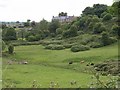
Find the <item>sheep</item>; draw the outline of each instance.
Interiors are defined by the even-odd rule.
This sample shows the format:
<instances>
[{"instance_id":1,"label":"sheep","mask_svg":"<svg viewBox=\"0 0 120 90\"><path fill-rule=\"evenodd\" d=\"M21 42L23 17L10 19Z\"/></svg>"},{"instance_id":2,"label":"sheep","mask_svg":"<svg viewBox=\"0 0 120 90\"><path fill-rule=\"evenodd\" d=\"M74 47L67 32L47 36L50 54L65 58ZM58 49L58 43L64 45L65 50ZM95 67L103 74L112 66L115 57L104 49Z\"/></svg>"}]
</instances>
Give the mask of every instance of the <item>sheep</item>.
<instances>
[{"instance_id":1,"label":"sheep","mask_svg":"<svg viewBox=\"0 0 120 90\"><path fill-rule=\"evenodd\" d=\"M84 61L83 59L80 63L82 63L80 64L84 63Z\"/></svg>"},{"instance_id":2,"label":"sheep","mask_svg":"<svg viewBox=\"0 0 120 90\"><path fill-rule=\"evenodd\" d=\"M24 62L22 63L24 64L28 64L28 62L26 61Z\"/></svg>"},{"instance_id":3,"label":"sheep","mask_svg":"<svg viewBox=\"0 0 120 90\"><path fill-rule=\"evenodd\" d=\"M70 61L69 64L73 64L73 61Z\"/></svg>"},{"instance_id":4,"label":"sheep","mask_svg":"<svg viewBox=\"0 0 120 90\"><path fill-rule=\"evenodd\" d=\"M94 63L91 63L91 65L94 65Z\"/></svg>"},{"instance_id":5,"label":"sheep","mask_svg":"<svg viewBox=\"0 0 120 90\"><path fill-rule=\"evenodd\" d=\"M12 61L8 61L8 64L11 65L14 63Z\"/></svg>"}]
</instances>

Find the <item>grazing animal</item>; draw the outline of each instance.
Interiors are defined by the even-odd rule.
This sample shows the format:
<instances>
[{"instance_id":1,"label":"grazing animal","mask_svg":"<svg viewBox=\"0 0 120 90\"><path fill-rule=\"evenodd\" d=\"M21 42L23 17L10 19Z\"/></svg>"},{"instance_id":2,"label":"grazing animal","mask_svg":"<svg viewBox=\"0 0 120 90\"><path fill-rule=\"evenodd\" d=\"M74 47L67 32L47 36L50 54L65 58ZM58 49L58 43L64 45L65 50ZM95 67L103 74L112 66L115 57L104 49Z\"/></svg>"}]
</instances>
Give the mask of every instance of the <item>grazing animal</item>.
<instances>
[{"instance_id":1,"label":"grazing animal","mask_svg":"<svg viewBox=\"0 0 120 90\"><path fill-rule=\"evenodd\" d=\"M94 65L94 63L91 63L91 65Z\"/></svg>"},{"instance_id":2,"label":"grazing animal","mask_svg":"<svg viewBox=\"0 0 120 90\"><path fill-rule=\"evenodd\" d=\"M26 61L24 62L22 63L24 64L28 64L28 62Z\"/></svg>"},{"instance_id":3,"label":"grazing animal","mask_svg":"<svg viewBox=\"0 0 120 90\"><path fill-rule=\"evenodd\" d=\"M84 63L84 61L83 59L80 63L82 63L80 64Z\"/></svg>"},{"instance_id":4,"label":"grazing animal","mask_svg":"<svg viewBox=\"0 0 120 90\"><path fill-rule=\"evenodd\" d=\"M89 64L85 65L88 66L89 66Z\"/></svg>"},{"instance_id":5,"label":"grazing animal","mask_svg":"<svg viewBox=\"0 0 120 90\"><path fill-rule=\"evenodd\" d=\"M12 61L8 61L8 64L11 65L14 63Z\"/></svg>"},{"instance_id":6,"label":"grazing animal","mask_svg":"<svg viewBox=\"0 0 120 90\"><path fill-rule=\"evenodd\" d=\"M70 60L69 64L73 64L72 60L71 62Z\"/></svg>"}]
</instances>

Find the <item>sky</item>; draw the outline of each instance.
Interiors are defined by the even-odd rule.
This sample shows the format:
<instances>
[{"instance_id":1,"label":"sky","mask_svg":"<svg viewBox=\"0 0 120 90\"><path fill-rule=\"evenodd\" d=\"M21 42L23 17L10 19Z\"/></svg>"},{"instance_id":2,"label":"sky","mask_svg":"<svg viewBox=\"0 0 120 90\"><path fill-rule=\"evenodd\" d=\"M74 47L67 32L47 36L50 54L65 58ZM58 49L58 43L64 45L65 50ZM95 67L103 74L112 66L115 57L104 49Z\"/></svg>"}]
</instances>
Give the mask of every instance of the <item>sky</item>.
<instances>
[{"instance_id":1,"label":"sky","mask_svg":"<svg viewBox=\"0 0 120 90\"><path fill-rule=\"evenodd\" d=\"M28 20L26 19L30 19L32 22L33 20L38 22L44 18L45 19L49 21L52 19L52 16L57 16L59 12L67 12L69 16L73 16L72 15L76 16L80 16L80 15L85 8L89 6L93 6L93 4L107 4L108 6L112 5L113 1L114 0L0 0L0 13L1 11L0 17L0 21L18 21L23 22Z\"/></svg>"}]
</instances>

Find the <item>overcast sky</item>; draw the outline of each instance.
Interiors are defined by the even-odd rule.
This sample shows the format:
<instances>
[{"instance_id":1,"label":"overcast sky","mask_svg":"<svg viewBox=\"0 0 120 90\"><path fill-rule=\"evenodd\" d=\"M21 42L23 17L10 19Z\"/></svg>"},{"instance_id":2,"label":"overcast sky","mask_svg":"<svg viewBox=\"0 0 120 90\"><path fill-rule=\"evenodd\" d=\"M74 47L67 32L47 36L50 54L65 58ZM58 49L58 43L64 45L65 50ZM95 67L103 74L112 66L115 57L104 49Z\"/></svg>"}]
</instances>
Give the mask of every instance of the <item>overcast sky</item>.
<instances>
[{"instance_id":1,"label":"overcast sky","mask_svg":"<svg viewBox=\"0 0 120 90\"><path fill-rule=\"evenodd\" d=\"M113 1L114 0L0 0L0 10L1 12L0 17L0 21L26 21L28 19L38 21L42 20L43 18L49 21L51 20L52 16L57 16L59 12L67 12L68 14L69 15L80 16L80 15L84 9L85 8L88 6L93 6L93 4L99 4L97 3L103 4L112 5Z\"/></svg>"}]
</instances>

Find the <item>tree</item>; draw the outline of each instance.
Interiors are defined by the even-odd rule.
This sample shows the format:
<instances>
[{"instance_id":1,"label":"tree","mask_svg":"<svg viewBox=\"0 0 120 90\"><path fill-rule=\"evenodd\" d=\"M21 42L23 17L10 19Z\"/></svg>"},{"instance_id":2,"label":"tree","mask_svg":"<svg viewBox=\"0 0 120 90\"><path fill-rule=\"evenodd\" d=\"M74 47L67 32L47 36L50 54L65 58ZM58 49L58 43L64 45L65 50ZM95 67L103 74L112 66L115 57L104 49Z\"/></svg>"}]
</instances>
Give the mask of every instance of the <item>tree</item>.
<instances>
[{"instance_id":1,"label":"tree","mask_svg":"<svg viewBox=\"0 0 120 90\"><path fill-rule=\"evenodd\" d=\"M116 25L113 25L112 28L112 34L116 36L120 36L120 26Z\"/></svg>"},{"instance_id":2,"label":"tree","mask_svg":"<svg viewBox=\"0 0 120 90\"><path fill-rule=\"evenodd\" d=\"M44 30L48 30L48 22L47 21L43 19L43 20L40 21L39 25L39 29L43 31Z\"/></svg>"},{"instance_id":3,"label":"tree","mask_svg":"<svg viewBox=\"0 0 120 90\"><path fill-rule=\"evenodd\" d=\"M97 22L93 28L93 33L96 34L102 33L103 31L107 31L106 30L105 26L101 23L99 22L98 24Z\"/></svg>"},{"instance_id":4,"label":"tree","mask_svg":"<svg viewBox=\"0 0 120 90\"><path fill-rule=\"evenodd\" d=\"M116 1L118 2L114 2L110 8L109 7L109 11L112 15L119 16L120 16L120 1Z\"/></svg>"},{"instance_id":5,"label":"tree","mask_svg":"<svg viewBox=\"0 0 120 90\"><path fill-rule=\"evenodd\" d=\"M105 32L102 33L102 38L101 39L104 46L109 45L110 42L109 35Z\"/></svg>"},{"instance_id":6,"label":"tree","mask_svg":"<svg viewBox=\"0 0 120 90\"><path fill-rule=\"evenodd\" d=\"M9 54L13 54L14 50L14 46L10 44L8 47L8 52Z\"/></svg>"},{"instance_id":7,"label":"tree","mask_svg":"<svg viewBox=\"0 0 120 90\"><path fill-rule=\"evenodd\" d=\"M107 7L109 6L102 4L94 4L93 7L87 7L82 11L83 15L97 15L100 19L101 14L106 11L107 11Z\"/></svg>"},{"instance_id":8,"label":"tree","mask_svg":"<svg viewBox=\"0 0 120 90\"><path fill-rule=\"evenodd\" d=\"M103 12L107 11L107 5L101 4L94 4L93 6L94 10L94 14L98 16L99 18Z\"/></svg>"},{"instance_id":9,"label":"tree","mask_svg":"<svg viewBox=\"0 0 120 90\"><path fill-rule=\"evenodd\" d=\"M67 16L67 13L65 12L66 13L62 12L61 13L60 12L58 16L60 17L61 16Z\"/></svg>"},{"instance_id":10,"label":"tree","mask_svg":"<svg viewBox=\"0 0 120 90\"><path fill-rule=\"evenodd\" d=\"M103 17L103 21L111 20L112 19L112 15L108 13L109 14L107 14Z\"/></svg>"},{"instance_id":11,"label":"tree","mask_svg":"<svg viewBox=\"0 0 120 90\"><path fill-rule=\"evenodd\" d=\"M72 37L78 36L77 35L77 29L75 25L72 25L69 30L63 32L63 37L67 38Z\"/></svg>"},{"instance_id":12,"label":"tree","mask_svg":"<svg viewBox=\"0 0 120 90\"><path fill-rule=\"evenodd\" d=\"M2 51L4 51L6 47L6 45L4 41L2 39Z\"/></svg>"},{"instance_id":13,"label":"tree","mask_svg":"<svg viewBox=\"0 0 120 90\"><path fill-rule=\"evenodd\" d=\"M94 13L94 9L91 7L87 7L81 12L85 15L93 15Z\"/></svg>"},{"instance_id":14,"label":"tree","mask_svg":"<svg viewBox=\"0 0 120 90\"><path fill-rule=\"evenodd\" d=\"M14 28L7 28L6 32L3 38L3 39L8 41L11 40L17 40L16 32Z\"/></svg>"},{"instance_id":15,"label":"tree","mask_svg":"<svg viewBox=\"0 0 120 90\"><path fill-rule=\"evenodd\" d=\"M56 29L60 27L60 24L58 20L52 20L52 21L49 25L48 29L50 32L51 33L55 33L56 35Z\"/></svg>"}]
</instances>

